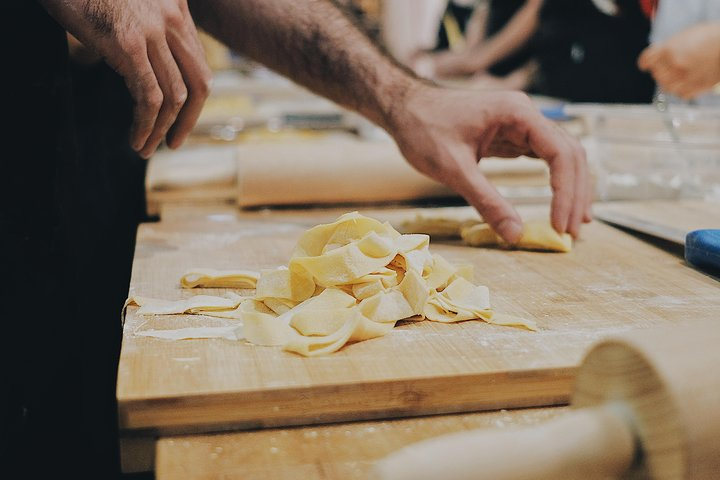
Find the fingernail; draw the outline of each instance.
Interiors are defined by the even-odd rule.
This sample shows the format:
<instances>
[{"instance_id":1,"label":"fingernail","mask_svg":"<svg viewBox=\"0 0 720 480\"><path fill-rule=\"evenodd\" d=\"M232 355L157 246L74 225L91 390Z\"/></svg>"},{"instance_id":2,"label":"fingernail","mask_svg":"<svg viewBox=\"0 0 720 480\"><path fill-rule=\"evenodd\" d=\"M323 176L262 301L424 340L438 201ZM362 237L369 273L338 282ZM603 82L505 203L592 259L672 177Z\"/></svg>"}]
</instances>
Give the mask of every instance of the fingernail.
<instances>
[{"instance_id":1,"label":"fingernail","mask_svg":"<svg viewBox=\"0 0 720 480\"><path fill-rule=\"evenodd\" d=\"M183 145L185 140L184 138L180 139L176 138L172 138L167 142L167 146L172 149L174 150L179 148Z\"/></svg>"},{"instance_id":2,"label":"fingernail","mask_svg":"<svg viewBox=\"0 0 720 480\"><path fill-rule=\"evenodd\" d=\"M135 151L139 153L143 148L145 144L141 141L139 139L135 139L131 141L131 148Z\"/></svg>"},{"instance_id":3,"label":"fingernail","mask_svg":"<svg viewBox=\"0 0 720 480\"><path fill-rule=\"evenodd\" d=\"M155 150L156 149L152 149L148 150L146 149L138 152L141 157L147 160L148 159L154 154Z\"/></svg>"},{"instance_id":4,"label":"fingernail","mask_svg":"<svg viewBox=\"0 0 720 480\"><path fill-rule=\"evenodd\" d=\"M498 226L498 232L505 240L511 244L515 244L519 241L522 236L522 226L519 222L512 218L508 218L500 222Z\"/></svg>"}]
</instances>

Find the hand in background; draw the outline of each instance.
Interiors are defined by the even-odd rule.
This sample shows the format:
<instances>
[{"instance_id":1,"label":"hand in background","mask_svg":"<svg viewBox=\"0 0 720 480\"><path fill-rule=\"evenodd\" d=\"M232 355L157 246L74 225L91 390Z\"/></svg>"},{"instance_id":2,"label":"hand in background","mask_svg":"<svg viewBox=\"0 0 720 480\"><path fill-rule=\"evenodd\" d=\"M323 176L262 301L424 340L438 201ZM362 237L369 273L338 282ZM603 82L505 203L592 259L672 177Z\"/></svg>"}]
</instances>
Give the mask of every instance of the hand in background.
<instances>
[{"instance_id":1,"label":"hand in background","mask_svg":"<svg viewBox=\"0 0 720 480\"><path fill-rule=\"evenodd\" d=\"M168 145L173 148L180 146L194 126L209 92L211 77L186 0L122 0L41 0L44 6L66 30L104 58L107 63L123 77L135 102L134 121L130 141L133 148L146 158L151 156L166 136Z\"/></svg>"},{"instance_id":2,"label":"hand in background","mask_svg":"<svg viewBox=\"0 0 720 480\"><path fill-rule=\"evenodd\" d=\"M511 243L517 242L521 234L521 219L510 203L499 194L477 167L478 161L485 156L512 157L525 155L544 159L549 164L553 194L551 217L554 228L559 232L567 232L577 238L581 223L591 221L590 205L592 198L588 168L583 148L572 136L542 116L526 94L515 92L482 92L444 89L418 84L406 94L404 109L396 113L391 132L408 161L418 170L452 188L464 197L503 238Z\"/></svg>"},{"instance_id":3,"label":"hand in background","mask_svg":"<svg viewBox=\"0 0 720 480\"><path fill-rule=\"evenodd\" d=\"M720 22L698 24L686 29L663 42L652 45L643 51L638 60L638 64L641 69L649 72L664 91L674 94L686 99L690 99L712 88L716 83L720 82Z\"/></svg>"}]
</instances>

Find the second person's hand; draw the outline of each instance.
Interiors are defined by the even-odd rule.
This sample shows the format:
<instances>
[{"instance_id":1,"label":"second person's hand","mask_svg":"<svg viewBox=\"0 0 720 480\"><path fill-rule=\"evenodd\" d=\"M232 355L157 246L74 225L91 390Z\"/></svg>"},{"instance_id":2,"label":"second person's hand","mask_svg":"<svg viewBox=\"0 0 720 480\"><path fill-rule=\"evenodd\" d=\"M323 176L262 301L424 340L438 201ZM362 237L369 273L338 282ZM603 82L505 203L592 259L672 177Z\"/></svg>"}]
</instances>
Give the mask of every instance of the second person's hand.
<instances>
[{"instance_id":1,"label":"second person's hand","mask_svg":"<svg viewBox=\"0 0 720 480\"><path fill-rule=\"evenodd\" d=\"M41 2L58 22L85 45L100 54L111 67L123 77L135 102L134 119L130 140L131 146L145 158L150 158L165 137L171 149L180 146L195 125L210 89L211 72L205 61L205 57L185 0L42 0Z\"/></svg>"},{"instance_id":2,"label":"second person's hand","mask_svg":"<svg viewBox=\"0 0 720 480\"><path fill-rule=\"evenodd\" d=\"M680 32L663 42L651 45L642 52L638 60L639 69L650 72L658 84L663 90L689 100L704 92L709 90L720 81L720 22L709 22L695 25Z\"/></svg>"}]
</instances>

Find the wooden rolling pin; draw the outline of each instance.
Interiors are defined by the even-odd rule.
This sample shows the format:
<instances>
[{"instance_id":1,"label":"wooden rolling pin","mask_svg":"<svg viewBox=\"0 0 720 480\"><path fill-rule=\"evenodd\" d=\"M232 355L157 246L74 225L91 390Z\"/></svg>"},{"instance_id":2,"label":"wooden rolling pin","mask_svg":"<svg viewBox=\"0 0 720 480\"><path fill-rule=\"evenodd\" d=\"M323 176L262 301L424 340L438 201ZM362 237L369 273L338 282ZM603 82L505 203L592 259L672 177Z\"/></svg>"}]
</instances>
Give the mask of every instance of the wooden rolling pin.
<instances>
[{"instance_id":1,"label":"wooden rolling pin","mask_svg":"<svg viewBox=\"0 0 720 480\"><path fill-rule=\"evenodd\" d=\"M720 320L712 322L696 322L656 330L642 329L600 342L589 351L578 370L572 402L575 410L559 418L534 427L482 430L446 435L408 446L377 463L374 474L382 480L467 479L519 480L640 478L659 479L719 479L720 474Z\"/></svg>"}]
</instances>

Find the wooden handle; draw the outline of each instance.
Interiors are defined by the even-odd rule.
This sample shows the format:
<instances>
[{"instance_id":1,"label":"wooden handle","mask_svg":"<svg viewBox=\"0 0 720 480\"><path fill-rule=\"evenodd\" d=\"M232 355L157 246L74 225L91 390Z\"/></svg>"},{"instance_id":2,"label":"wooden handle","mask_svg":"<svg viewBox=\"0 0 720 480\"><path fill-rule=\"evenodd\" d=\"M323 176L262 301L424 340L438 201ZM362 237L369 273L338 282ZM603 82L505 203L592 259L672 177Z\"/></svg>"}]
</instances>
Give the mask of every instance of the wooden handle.
<instances>
[{"instance_id":1,"label":"wooden handle","mask_svg":"<svg viewBox=\"0 0 720 480\"><path fill-rule=\"evenodd\" d=\"M600 479L615 478L631 467L635 453L635 439L622 408L615 404L579 410L534 427L480 430L448 435L410 445L380 461L375 468L375 478L383 480L485 479L502 480Z\"/></svg>"}]
</instances>

